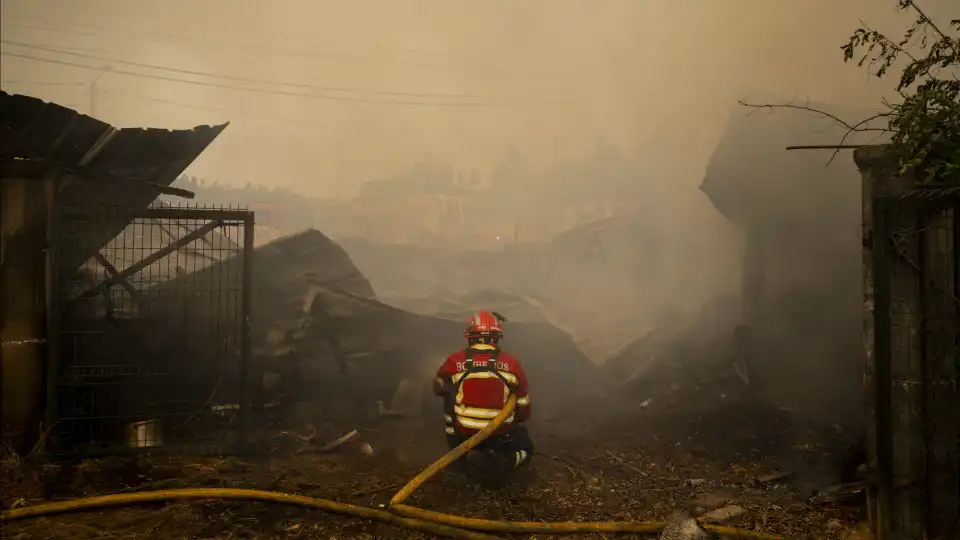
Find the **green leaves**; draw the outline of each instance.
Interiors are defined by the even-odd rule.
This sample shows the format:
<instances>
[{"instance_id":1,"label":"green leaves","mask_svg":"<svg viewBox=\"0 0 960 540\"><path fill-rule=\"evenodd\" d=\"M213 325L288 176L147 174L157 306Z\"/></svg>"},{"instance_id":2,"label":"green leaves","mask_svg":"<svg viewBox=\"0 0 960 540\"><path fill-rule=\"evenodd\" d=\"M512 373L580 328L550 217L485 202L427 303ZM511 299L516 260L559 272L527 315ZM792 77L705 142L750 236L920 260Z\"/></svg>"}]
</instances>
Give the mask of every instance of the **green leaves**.
<instances>
[{"instance_id":1,"label":"green leaves","mask_svg":"<svg viewBox=\"0 0 960 540\"><path fill-rule=\"evenodd\" d=\"M916 13L917 17L898 42L894 42L885 35L865 26L856 30L842 48L845 61L850 61L859 54L858 66L867 66L876 77L885 77L901 58L909 62L903 67L896 88L902 100L898 103L886 103L890 113L888 127L892 134L891 146L898 156L902 170L913 169L919 174L919 180L926 183L960 182L960 80L957 75L960 65L960 35L950 35L960 33L960 19L950 20L945 32L911 0L898 0L898 9Z\"/></svg>"}]
</instances>

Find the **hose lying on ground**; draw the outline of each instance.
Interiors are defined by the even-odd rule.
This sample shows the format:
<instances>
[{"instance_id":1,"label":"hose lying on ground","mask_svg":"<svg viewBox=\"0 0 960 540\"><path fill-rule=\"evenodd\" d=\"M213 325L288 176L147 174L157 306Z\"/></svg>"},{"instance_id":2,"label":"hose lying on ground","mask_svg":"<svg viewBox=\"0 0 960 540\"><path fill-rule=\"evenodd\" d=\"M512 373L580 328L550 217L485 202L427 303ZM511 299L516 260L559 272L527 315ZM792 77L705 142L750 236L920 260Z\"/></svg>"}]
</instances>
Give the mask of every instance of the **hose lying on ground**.
<instances>
[{"instance_id":1,"label":"hose lying on ground","mask_svg":"<svg viewBox=\"0 0 960 540\"><path fill-rule=\"evenodd\" d=\"M187 488L98 496L44 504L13 509L0 513L0 523L57 514L110 507L123 506L180 499L233 499L252 500L294 505L390 523L459 540L502 540L498 537L411 518L406 518L386 511L299 495L251 489L207 488Z\"/></svg>"},{"instance_id":2,"label":"hose lying on ground","mask_svg":"<svg viewBox=\"0 0 960 540\"><path fill-rule=\"evenodd\" d=\"M412 479L392 497L389 503L391 508L404 502L416 490L429 479L462 457L489 437L497 430L514 411L516 406L516 395L511 393L504 407L499 414L482 429L427 467Z\"/></svg>"},{"instance_id":3,"label":"hose lying on ground","mask_svg":"<svg viewBox=\"0 0 960 540\"><path fill-rule=\"evenodd\" d=\"M651 534L661 532L666 526L664 522L641 521L579 522L524 522L491 520L453 515L409 506L403 503L412 493L433 476L466 454L495 432L514 411L516 404L516 395L511 395L502 411L483 429L427 467L391 498L389 507L392 512L409 517L465 529L507 533L548 533L559 534L582 533L620 533ZM701 522L700 527L718 534L742 539L763 540L783 540L780 536Z\"/></svg>"},{"instance_id":4,"label":"hose lying on ground","mask_svg":"<svg viewBox=\"0 0 960 540\"><path fill-rule=\"evenodd\" d=\"M469 540L494 540L500 538L478 532L569 534L574 533L657 533L666 526L661 522L628 521L598 522L529 522L499 521L453 515L417 508L403 504L423 483L477 446L497 430L515 409L517 396L511 395L502 411L483 429L427 467L393 496L389 504L390 512L305 496L257 490L213 488L193 489L177 489L93 497L20 508L0 513L0 522L90 509L187 498L197 499L226 498L269 501L296 505L386 522L451 538ZM734 528L702 523L701 527L715 533L736 538L758 540L783 540L781 536Z\"/></svg>"}]
</instances>

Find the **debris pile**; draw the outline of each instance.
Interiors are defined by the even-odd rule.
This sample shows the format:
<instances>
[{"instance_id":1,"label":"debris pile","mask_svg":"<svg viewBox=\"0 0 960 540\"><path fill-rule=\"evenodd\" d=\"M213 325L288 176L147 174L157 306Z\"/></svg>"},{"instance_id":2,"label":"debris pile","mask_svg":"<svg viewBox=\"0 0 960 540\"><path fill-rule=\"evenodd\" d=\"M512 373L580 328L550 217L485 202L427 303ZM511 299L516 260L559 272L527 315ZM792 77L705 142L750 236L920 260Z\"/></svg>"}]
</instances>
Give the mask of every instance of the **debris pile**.
<instances>
[{"instance_id":1,"label":"debris pile","mask_svg":"<svg viewBox=\"0 0 960 540\"><path fill-rule=\"evenodd\" d=\"M316 288L311 291L308 307L290 318L299 321L287 332L274 331L269 339L258 348L257 362L265 377L260 401L264 405L310 401L316 404L315 412L322 410L326 421L367 421L378 418L393 417L415 420L432 414L439 417L440 408L428 406L433 402L429 387L434 372L447 355L463 346L462 322L417 315L333 288ZM538 416L545 418L561 414L562 409L577 402L577 396L592 397L601 390L600 372L576 347L567 335L546 324L512 323L504 346L521 358L528 375L538 385Z\"/></svg>"},{"instance_id":2,"label":"debris pile","mask_svg":"<svg viewBox=\"0 0 960 540\"><path fill-rule=\"evenodd\" d=\"M569 333L582 351L599 365L641 329L653 323L652 315L674 309L694 306L714 292L715 284L686 280L677 274L678 259L690 266L692 257L709 257L714 269L726 261L705 249L695 249L700 241L708 248L709 242L700 236L678 248L678 244L668 242L669 233L661 228L675 222L665 216L661 222L650 212L607 218L569 230L546 243L511 243L498 250L460 250L388 244L356 239L345 240L345 248L377 290L380 300L424 315L437 316L466 312L477 307L473 302L483 301L487 307L509 315L512 320L545 321Z\"/></svg>"},{"instance_id":3,"label":"debris pile","mask_svg":"<svg viewBox=\"0 0 960 540\"><path fill-rule=\"evenodd\" d=\"M681 447L659 443L643 429L610 435L599 449L593 436L541 439L539 457L518 474L509 490L481 498L460 475L445 472L418 490L417 505L461 515L521 521L668 520L673 512L701 519L715 510L721 525L777 534L792 540L843 540L859 518L855 508L832 505L813 505L791 485L775 481L764 484L759 480L774 474L767 463L721 462L694 456ZM340 444L323 452L317 451L327 440L299 453L227 458L149 455L54 464L0 462L0 504L4 509L71 497L190 487L213 487L263 489L321 497L371 507L385 504L394 492L443 452L444 442L433 426L412 427L387 423L375 430L339 433ZM148 536L159 539L234 537L282 537L302 531L311 537L424 539L421 535L387 525L336 516L300 508L226 500L175 501L175 502L67 515L4 524L4 533L14 537L87 538ZM412 440L435 440L437 447L408 462L393 460L387 451L392 442L410 445ZM364 441L377 451L373 460L364 455ZM576 538L599 540L609 535L584 533Z\"/></svg>"},{"instance_id":4,"label":"debris pile","mask_svg":"<svg viewBox=\"0 0 960 540\"><path fill-rule=\"evenodd\" d=\"M624 402L621 417L613 422L623 430L640 424L662 441L673 441L691 451L720 460L755 459L772 460L778 468L757 480L759 485L790 484L802 492L811 504L819 505L861 500L863 496L862 484L845 478L846 461L855 457L863 433L858 427L816 422L769 399L763 387L769 384L764 375L771 369L754 370L739 332L730 321L731 302L715 302L693 319L674 318L666 320L626 347L604 366L613 380L624 381L611 401ZM723 504L708 504L718 510Z\"/></svg>"},{"instance_id":5,"label":"debris pile","mask_svg":"<svg viewBox=\"0 0 960 540\"><path fill-rule=\"evenodd\" d=\"M339 245L313 229L273 241L254 250L252 339L253 353L250 390L257 410L265 413L264 419L293 436L287 437L295 448L304 437L328 441L361 424L386 417L420 419L425 412L439 416L440 407L423 406L434 372L446 356L463 346L463 314L457 313L448 318L419 315L379 302L368 280ZM538 417L549 417L565 405L576 402L578 396L595 396L600 390L600 373L565 333L545 322L513 322L511 312L505 311L512 322L504 345L522 360L530 378L538 382ZM230 259L213 265L163 285L171 287L187 287L229 275L239 275L240 260ZM234 305L224 301L195 317L208 317L213 320ZM492 308L484 304L469 309Z\"/></svg>"},{"instance_id":6,"label":"debris pile","mask_svg":"<svg viewBox=\"0 0 960 540\"><path fill-rule=\"evenodd\" d=\"M711 408L717 400L740 397L750 386L749 373L736 342L730 314L737 306L733 301L725 300L708 304L694 317L684 317L676 313L662 318L655 327L624 347L603 366L613 378L622 382L621 390L626 399L638 402L641 407L675 405L690 398L689 393L703 393L695 402Z\"/></svg>"}]
</instances>

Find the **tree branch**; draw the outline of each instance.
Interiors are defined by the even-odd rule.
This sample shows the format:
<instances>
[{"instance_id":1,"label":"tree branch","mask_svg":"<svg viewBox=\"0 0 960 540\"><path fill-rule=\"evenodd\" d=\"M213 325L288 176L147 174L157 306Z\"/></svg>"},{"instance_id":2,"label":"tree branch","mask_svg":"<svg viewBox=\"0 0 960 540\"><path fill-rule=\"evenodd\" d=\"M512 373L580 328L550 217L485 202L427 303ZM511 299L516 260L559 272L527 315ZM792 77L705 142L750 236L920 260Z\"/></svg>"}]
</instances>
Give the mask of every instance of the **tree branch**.
<instances>
[{"instance_id":1,"label":"tree branch","mask_svg":"<svg viewBox=\"0 0 960 540\"><path fill-rule=\"evenodd\" d=\"M904 3L910 7L917 12L920 16L923 22L927 24L932 29L943 39L950 39L938 27L913 0L900 0Z\"/></svg>"},{"instance_id":2,"label":"tree branch","mask_svg":"<svg viewBox=\"0 0 960 540\"><path fill-rule=\"evenodd\" d=\"M890 113L881 113L872 116L855 124L850 123L831 113L808 106L789 103L779 104L754 104L739 100L738 104L745 107L756 109L770 109L781 108L801 110L821 115L833 121L837 124L853 132L889 132L890 130L886 128L878 128L862 127L868 122L881 118L890 116Z\"/></svg>"},{"instance_id":3,"label":"tree branch","mask_svg":"<svg viewBox=\"0 0 960 540\"><path fill-rule=\"evenodd\" d=\"M834 151L830 158L824 166L829 166L844 147L846 141L852 133L859 132L871 132L888 133L891 131L886 128L879 128L863 127L868 123L881 118L891 117L891 113L879 113L866 118L856 123L852 124L831 113L805 105L796 105L791 103L781 104L752 104L741 100L737 102L742 106L755 109L767 108L771 110L775 108L782 108L800 110L817 114L829 119L847 129L838 144L834 147Z\"/></svg>"},{"instance_id":4,"label":"tree branch","mask_svg":"<svg viewBox=\"0 0 960 540\"><path fill-rule=\"evenodd\" d=\"M885 35L873 29L862 20L860 20L861 27L871 33L875 39L884 43L896 53L905 55L912 61L917 62L917 58L901 46L895 43ZM871 65L880 60L880 56L871 62Z\"/></svg>"},{"instance_id":5,"label":"tree branch","mask_svg":"<svg viewBox=\"0 0 960 540\"><path fill-rule=\"evenodd\" d=\"M890 113L878 113L859 122L850 127L841 139L837 149L834 152L826 165L830 165L839 153L840 147L845 143L847 139L852 133L862 131L867 131L867 129L861 129L862 126L867 123L880 118L890 116ZM890 130L875 128L870 131L876 131L887 132Z\"/></svg>"}]
</instances>

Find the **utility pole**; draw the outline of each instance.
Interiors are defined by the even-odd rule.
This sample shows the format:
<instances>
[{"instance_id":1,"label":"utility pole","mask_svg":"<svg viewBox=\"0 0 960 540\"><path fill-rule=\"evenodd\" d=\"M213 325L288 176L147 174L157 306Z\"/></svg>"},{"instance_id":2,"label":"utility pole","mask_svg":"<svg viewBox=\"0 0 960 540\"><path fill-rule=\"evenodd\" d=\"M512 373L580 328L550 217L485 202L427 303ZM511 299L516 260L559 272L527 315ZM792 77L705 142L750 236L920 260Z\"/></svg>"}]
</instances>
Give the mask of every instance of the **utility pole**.
<instances>
[{"instance_id":1,"label":"utility pole","mask_svg":"<svg viewBox=\"0 0 960 540\"><path fill-rule=\"evenodd\" d=\"M90 83L90 97L88 115L94 118L97 118L100 112L99 101L99 96L97 84L104 75L111 70L111 65L106 65L97 77Z\"/></svg>"}]
</instances>

